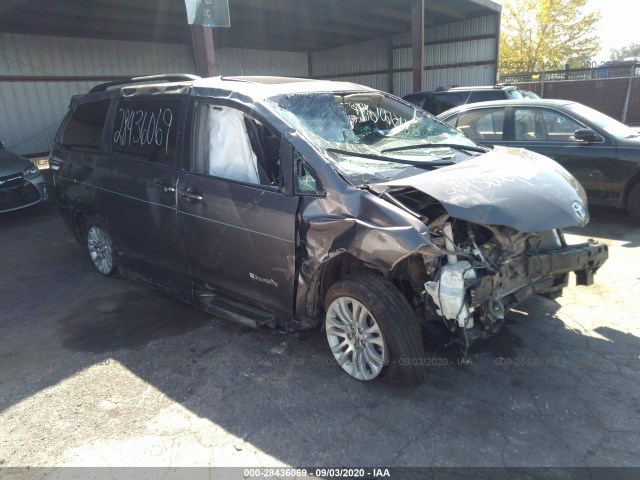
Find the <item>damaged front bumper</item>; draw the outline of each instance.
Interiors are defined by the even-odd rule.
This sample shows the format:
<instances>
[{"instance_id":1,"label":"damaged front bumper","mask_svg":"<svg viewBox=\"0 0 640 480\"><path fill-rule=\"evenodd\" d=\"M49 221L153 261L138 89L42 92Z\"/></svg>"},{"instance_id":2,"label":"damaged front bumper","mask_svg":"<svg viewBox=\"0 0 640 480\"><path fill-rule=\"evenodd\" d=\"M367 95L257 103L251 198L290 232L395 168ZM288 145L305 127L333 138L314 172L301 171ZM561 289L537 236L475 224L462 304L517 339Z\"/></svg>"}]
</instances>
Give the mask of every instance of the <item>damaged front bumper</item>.
<instances>
[{"instance_id":1,"label":"damaged front bumper","mask_svg":"<svg viewBox=\"0 0 640 480\"><path fill-rule=\"evenodd\" d=\"M509 309L533 295L542 295L552 298L560 296L563 289L568 285L570 272L575 272L577 285L591 285L595 274L608 258L608 247L602 243L591 240L589 242L577 245L566 246L540 252L527 253L502 265L494 272L466 282L469 294L468 311L473 312L473 316L468 318L460 326L466 328L469 339L492 335L498 331L504 322L504 315Z\"/></svg>"},{"instance_id":2,"label":"damaged front bumper","mask_svg":"<svg viewBox=\"0 0 640 480\"><path fill-rule=\"evenodd\" d=\"M525 269L528 277L543 277L572 272L576 273L576 285L591 286L594 281L594 275L608 258L608 246L602 243L591 240L587 243L569 246L561 249L537 254L530 254L525 256Z\"/></svg>"},{"instance_id":3,"label":"damaged front bumper","mask_svg":"<svg viewBox=\"0 0 640 480\"><path fill-rule=\"evenodd\" d=\"M595 274L608 258L608 247L604 244L593 240L579 245L565 245L559 233L557 247L525 252L506 259L498 265L485 259L481 265L475 259L461 260L449 254L447 264L441 267L437 281L429 281L424 284L425 292L436 307L435 313L445 320L451 331L464 331L465 345L478 338L495 334L504 324L505 314L513 307L533 295L542 295L552 298L560 296L564 287L568 286L570 273L575 272L577 285L591 285ZM432 318L432 312L427 301L425 315Z\"/></svg>"}]
</instances>

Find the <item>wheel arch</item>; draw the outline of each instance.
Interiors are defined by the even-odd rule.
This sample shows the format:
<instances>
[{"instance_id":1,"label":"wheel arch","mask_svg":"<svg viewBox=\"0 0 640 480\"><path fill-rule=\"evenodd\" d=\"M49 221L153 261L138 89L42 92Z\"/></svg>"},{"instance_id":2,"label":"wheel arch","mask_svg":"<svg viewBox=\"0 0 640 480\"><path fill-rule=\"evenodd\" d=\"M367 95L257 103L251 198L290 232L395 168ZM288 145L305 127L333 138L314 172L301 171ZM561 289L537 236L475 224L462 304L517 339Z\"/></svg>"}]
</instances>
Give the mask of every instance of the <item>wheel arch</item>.
<instances>
[{"instance_id":1,"label":"wheel arch","mask_svg":"<svg viewBox=\"0 0 640 480\"><path fill-rule=\"evenodd\" d=\"M621 197L619 199L619 206L626 209L629 195L631 191L636 185L640 184L640 168L638 168L630 177L625 184Z\"/></svg>"},{"instance_id":2,"label":"wheel arch","mask_svg":"<svg viewBox=\"0 0 640 480\"><path fill-rule=\"evenodd\" d=\"M71 216L73 232L77 241L84 245L84 236L86 232L86 225L88 220L92 217L98 215L97 211L92 207L85 203L78 203L73 207Z\"/></svg>"},{"instance_id":3,"label":"wheel arch","mask_svg":"<svg viewBox=\"0 0 640 480\"><path fill-rule=\"evenodd\" d=\"M409 256L397 263L392 270L386 270L370 266L350 253L346 252L325 261L317 270L310 281L307 296L307 317L316 319L324 310L324 300L328 291L335 283L349 275L358 272L364 272L384 277L400 290L410 303L414 304L415 297L419 295L420 287L426 279L426 270L422 255L417 254Z\"/></svg>"}]
</instances>

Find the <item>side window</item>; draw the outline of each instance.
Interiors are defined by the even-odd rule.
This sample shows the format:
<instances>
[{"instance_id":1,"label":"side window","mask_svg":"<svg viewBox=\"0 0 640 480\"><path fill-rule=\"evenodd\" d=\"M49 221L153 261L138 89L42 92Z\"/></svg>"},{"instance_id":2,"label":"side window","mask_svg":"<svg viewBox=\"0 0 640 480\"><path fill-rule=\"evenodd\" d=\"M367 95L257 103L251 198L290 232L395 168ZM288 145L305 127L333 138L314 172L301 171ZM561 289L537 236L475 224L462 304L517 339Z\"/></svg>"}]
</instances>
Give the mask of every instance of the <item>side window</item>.
<instances>
[{"instance_id":1,"label":"side window","mask_svg":"<svg viewBox=\"0 0 640 480\"><path fill-rule=\"evenodd\" d=\"M454 115L447 117L444 121L455 128L457 127L457 123L459 118L459 114L454 114Z\"/></svg>"},{"instance_id":2,"label":"side window","mask_svg":"<svg viewBox=\"0 0 640 480\"><path fill-rule=\"evenodd\" d=\"M177 98L153 98L151 99L122 99L117 105L111 141L113 152L127 155L145 161L175 166L177 165L178 139L178 128L184 101Z\"/></svg>"},{"instance_id":3,"label":"side window","mask_svg":"<svg viewBox=\"0 0 640 480\"><path fill-rule=\"evenodd\" d=\"M576 129L584 128L582 125L561 113L546 109L536 108L528 109L516 109L515 114L515 140L522 140L547 141L575 141L573 135Z\"/></svg>"},{"instance_id":4,"label":"side window","mask_svg":"<svg viewBox=\"0 0 640 480\"><path fill-rule=\"evenodd\" d=\"M467 103L473 103L486 101L499 100L507 98L506 97L502 90L488 90L486 91L476 91L472 92L469 99Z\"/></svg>"},{"instance_id":5,"label":"side window","mask_svg":"<svg viewBox=\"0 0 640 480\"><path fill-rule=\"evenodd\" d=\"M280 186L281 181L280 168L280 136L259 121L236 109L206 104L197 106L196 115L196 132L193 151L193 172L252 184L270 186Z\"/></svg>"},{"instance_id":6,"label":"side window","mask_svg":"<svg viewBox=\"0 0 640 480\"><path fill-rule=\"evenodd\" d=\"M467 93L460 94L458 93L445 93L441 94L434 94L432 101L431 108L429 111L435 115L437 115L445 111L460 105L464 104L468 95Z\"/></svg>"},{"instance_id":7,"label":"side window","mask_svg":"<svg viewBox=\"0 0 640 480\"><path fill-rule=\"evenodd\" d=\"M576 141L573 137L574 133L576 130L584 127L570 118L560 113L550 110L541 110L542 122L543 120L546 131L548 141Z\"/></svg>"},{"instance_id":8,"label":"side window","mask_svg":"<svg viewBox=\"0 0 640 480\"><path fill-rule=\"evenodd\" d=\"M473 110L461 113L458 119L457 128L471 139L476 140L487 140L498 141L503 140L503 129L505 112L503 108L488 108L486 109Z\"/></svg>"},{"instance_id":9,"label":"side window","mask_svg":"<svg viewBox=\"0 0 640 480\"><path fill-rule=\"evenodd\" d=\"M320 196L324 195L325 191L323 186L313 170L299 153L295 151L294 158L294 167L295 165L294 179L295 195L303 195Z\"/></svg>"},{"instance_id":10,"label":"side window","mask_svg":"<svg viewBox=\"0 0 640 480\"><path fill-rule=\"evenodd\" d=\"M61 143L63 147L70 150L91 151L99 151L101 146L102 139L107 113L109 108L110 100L102 100L100 101L90 102L78 105L69 120L62 135Z\"/></svg>"},{"instance_id":11,"label":"side window","mask_svg":"<svg viewBox=\"0 0 640 480\"><path fill-rule=\"evenodd\" d=\"M514 113L515 131L514 140L519 141L528 141L543 140L544 135L542 133L538 119L538 112L532 109L516 109Z\"/></svg>"}]
</instances>

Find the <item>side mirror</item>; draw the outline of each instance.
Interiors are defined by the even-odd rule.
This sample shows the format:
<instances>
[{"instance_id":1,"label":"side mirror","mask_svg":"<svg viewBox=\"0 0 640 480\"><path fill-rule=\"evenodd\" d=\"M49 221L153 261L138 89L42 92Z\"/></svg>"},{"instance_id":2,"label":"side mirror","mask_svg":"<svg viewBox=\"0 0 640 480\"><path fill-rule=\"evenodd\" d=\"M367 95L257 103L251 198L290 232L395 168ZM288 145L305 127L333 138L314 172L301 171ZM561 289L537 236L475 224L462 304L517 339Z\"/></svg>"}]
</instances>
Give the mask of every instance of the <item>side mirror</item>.
<instances>
[{"instance_id":1,"label":"side mirror","mask_svg":"<svg viewBox=\"0 0 640 480\"><path fill-rule=\"evenodd\" d=\"M5 145L3 141L0 141L0 148L5 148Z\"/></svg>"},{"instance_id":2,"label":"side mirror","mask_svg":"<svg viewBox=\"0 0 640 480\"><path fill-rule=\"evenodd\" d=\"M590 129L579 129L574 132L574 136L575 140L588 143L593 142L598 142L602 140L600 136L597 133Z\"/></svg>"}]
</instances>

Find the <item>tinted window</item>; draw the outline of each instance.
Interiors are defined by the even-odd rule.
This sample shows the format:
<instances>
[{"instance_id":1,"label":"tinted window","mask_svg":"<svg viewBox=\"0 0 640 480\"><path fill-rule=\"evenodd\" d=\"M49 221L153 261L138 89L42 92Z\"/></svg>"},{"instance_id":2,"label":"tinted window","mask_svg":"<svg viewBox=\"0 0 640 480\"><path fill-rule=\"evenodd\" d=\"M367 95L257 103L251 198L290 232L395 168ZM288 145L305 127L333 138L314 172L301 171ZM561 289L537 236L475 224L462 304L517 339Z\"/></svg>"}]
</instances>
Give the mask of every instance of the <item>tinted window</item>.
<instances>
[{"instance_id":1,"label":"tinted window","mask_svg":"<svg viewBox=\"0 0 640 480\"><path fill-rule=\"evenodd\" d=\"M522 141L540 140L544 138L540 129L541 124L538 118L539 114L535 110L529 109L516 109L514 114L515 124L515 135L514 139Z\"/></svg>"},{"instance_id":2,"label":"tinted window","mask_svg":"<svg viewBox=\"0 0 640 480\"><path fill-rule=\"evenodd\" d=\"M435 115L437 115L445 111L465 103L469 94L467 93L443 93L441 94L434 94L429 108L424 107L429 111Z\"/></svg>"},{"instance_id":3,"label":"tinted window","mask_svg":"<svg viewBox=\"0 0 640 480\"><path fill-rule=\"evenodd\" d=\"M408 95L403 99L417 106L422 107L425 102L425 99L429 97L428 96L424 94L410 94L412 95ZM426 102L429 103L431 102Z\"/></svg>"},{"instance_id":4,"label":"tinted window","mask_svg":"<svg viewBox=\"0 0 640 480\"><path fill-rule=\"evenodd\" d=\"M515 140L522 140L545 141L576 141L573 137L574 131L584 127L565 115L555 111L546 109L534 108L529 109L523 108L515 109Z\"/></svg>"},{"instance_id":5,"label":"tinted window","mask_svg":"<svg viewBox=\"0 0 640 480\"><path fill-rule=\"evenodd\" d=\"M457 123L457 128L464 133L470 138L474 140L491 140L498 141L503 139L504 108L487 108L460 113Z\"/></svg>"},{"instance_id":6,"label":"tinted window","mask_svg":"<svg viewBox=\"0 0 640 480\"><path fill-rule=\"evenodd\" d=\"M100 100L102 101L91 102L83 104L77 106L65 128L62 138L62 145L66 148L72 150L99 151L101 144L105 122L110 102L109 100Z\"/></svg>"},{"instance_id":7,"label":"tinted window","mask_svg":"<svg viewBox=\"0 0 640 480\"><path fill-rule=\"evenodd\" d=\"M470 97L467 103L473 103L487 101L500 100L504 100L506 97L505 93L501 90L495 89L497 90L477 91L472 92Z\"/></svg>"},{"instance_id":8,"label":"tinted window","mask_svg":"<svg viewBox=\"0 0 640 480\"><path fill-rule=\"evenodd\" d=\"M131 155L147 161L168 164L176 164L177 148L177 134L182 106L182 100L174 98L170 99L126 99L119 102L116 112L111 140L113 152Z\"/></svg>"}]
</instances>

